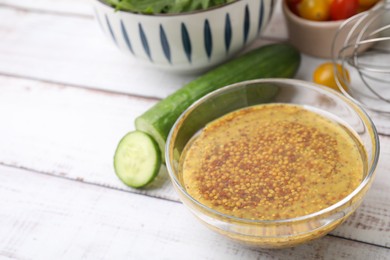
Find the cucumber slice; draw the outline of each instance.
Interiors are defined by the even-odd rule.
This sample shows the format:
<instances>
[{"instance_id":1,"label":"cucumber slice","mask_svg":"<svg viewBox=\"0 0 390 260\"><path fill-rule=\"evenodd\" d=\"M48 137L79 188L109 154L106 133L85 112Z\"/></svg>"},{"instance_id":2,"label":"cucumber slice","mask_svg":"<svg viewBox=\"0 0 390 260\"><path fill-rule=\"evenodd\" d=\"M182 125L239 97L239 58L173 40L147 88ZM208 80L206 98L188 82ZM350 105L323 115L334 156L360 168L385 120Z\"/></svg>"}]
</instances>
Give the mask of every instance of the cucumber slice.
<instances>
[{"instance_id":1,"label":"cucumber slice","mask_svg":"<svg viewBox=\"0 0 390 260\"><path fill-rule=\"evenodd\" d=\"M125 135L118 144L114 157L114 167L117 177L125 184L134 188L140 188L150 183L158 174L161 164L161 153L157 143L147 134L140 131L133 131Z\"/></svg>"}]
</instances>

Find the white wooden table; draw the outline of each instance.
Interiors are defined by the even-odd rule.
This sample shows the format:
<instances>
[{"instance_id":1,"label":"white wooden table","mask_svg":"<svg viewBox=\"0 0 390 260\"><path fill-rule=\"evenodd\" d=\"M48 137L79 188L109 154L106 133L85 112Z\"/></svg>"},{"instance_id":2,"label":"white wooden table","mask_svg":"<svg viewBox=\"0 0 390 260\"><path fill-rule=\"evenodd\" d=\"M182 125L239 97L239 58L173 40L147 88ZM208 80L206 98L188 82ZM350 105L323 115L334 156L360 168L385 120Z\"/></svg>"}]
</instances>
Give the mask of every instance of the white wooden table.
<instances>
[{"instance_id":1,"label":"white wooden table","mask_svg":"<svg viewBox=\"0 0 390 260\"><path fill-rule=\"evenodd\" d=\"M133 122L135 117L194 77L172 75L144 67L123 54L104 38L92 16L92 10L87 0L0 0L0 229L0 259L305 259L390 259L390 136L381 135L381 157L375 182L363 204L349 220L329 235L317 241L295 248L280 250L256 250L245 248L210 231L196 221L178 200L165 171L161 172L156 182L146 190L134 190L123 185L114 174L112 163L114 151L119 140L126 132L134 129ZM286 29L278 7L271 24L265 33L252 47L275 41L285 41ZM314 66L323 61L304 56L297 78L310 80Z\"/></svg>"}]
</instances>

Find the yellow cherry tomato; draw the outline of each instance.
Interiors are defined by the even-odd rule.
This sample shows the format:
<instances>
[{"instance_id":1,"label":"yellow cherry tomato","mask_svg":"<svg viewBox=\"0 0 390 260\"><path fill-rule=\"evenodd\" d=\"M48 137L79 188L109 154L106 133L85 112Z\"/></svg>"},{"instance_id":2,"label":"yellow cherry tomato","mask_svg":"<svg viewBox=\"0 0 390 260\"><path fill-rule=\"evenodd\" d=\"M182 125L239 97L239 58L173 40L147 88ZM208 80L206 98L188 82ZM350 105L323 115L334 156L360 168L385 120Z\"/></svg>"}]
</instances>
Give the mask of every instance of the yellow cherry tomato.
<instances>
[{"instance_id":1,"label":"yellow cherry tomato","mask_svg":"<svg viewBox=\"0 0 390 260\"><path fill-rule=\"evenodd\" d=\"M340 91L340 90L336 82L335 68L333 63L329 62L327 62L318 66L315 70L313 74L313 80L315 83L323 85L331 88L335 90ZM342 83L345 81L350 82L350 78L348 70L342 68L341 64L337 64L337 69L340 76L338 77L340 82ZM345 90L348 90L348 88L345 84L341 84Z\"/></svg>"},{"instance_id":2,"label":"yellow cherry tomato","mask_svg":"<svg viewBox=\"0 0 390 260\"><path fill-rule=\"evenodd\" d=\"M334 0L327 0L328 5L330 6Z\"/></svg>"},{"instance_id":3,"label":"yellow cherry tomato","mask_svg":"<svg viewBox=\"0 0 390 260\"><path fill-rule=\"evenodd\" d=\"M300 17L310 20L317 21L325 21L329 19L330 15L330 5L328 0L302 0L298 7L298 13Z\"/></svg>"},{"instance_id":4,"label":"yellow cherry tomato","mask_svg":"<svg viewBox=\"0 0 390 260\"><path fill-rule=\"evenodd\" d=\"M380 0L359 0L359 6L364 7L370 7L377 3Z\"/></svg>"}]
</instances>

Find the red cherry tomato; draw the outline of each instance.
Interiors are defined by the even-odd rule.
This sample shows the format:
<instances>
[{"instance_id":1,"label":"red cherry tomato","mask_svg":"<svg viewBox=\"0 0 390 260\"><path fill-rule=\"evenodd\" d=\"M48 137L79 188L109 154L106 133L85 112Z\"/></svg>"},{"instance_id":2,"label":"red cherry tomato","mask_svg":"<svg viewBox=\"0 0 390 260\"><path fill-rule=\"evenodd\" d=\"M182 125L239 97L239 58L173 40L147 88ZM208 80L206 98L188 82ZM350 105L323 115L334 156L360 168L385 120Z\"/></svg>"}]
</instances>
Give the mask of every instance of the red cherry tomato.
<instances>
[{"instance_id":1,"label":"red cherry tomato","mask_svg":"<svg viewBox=\"0 0 390 260\"><path fill-rule=\"evenodd\" d=\"M302 0L287 0L287 5L292 12L297 15L299 15L298 10L298 6Z\"/></svg>"},{"instance_id":2,"label":"red cherry tomato","mask_svg":"<svg viewBox=\"0 0 390 260\"><path fill-rule=\"evenodd\" d=\"M357 14L359 6L359 1L357 0L333 0L332 4L330 6L330 14L331 20L341 20L346 19L356 14Z\"/></svg>"}]
</instances>

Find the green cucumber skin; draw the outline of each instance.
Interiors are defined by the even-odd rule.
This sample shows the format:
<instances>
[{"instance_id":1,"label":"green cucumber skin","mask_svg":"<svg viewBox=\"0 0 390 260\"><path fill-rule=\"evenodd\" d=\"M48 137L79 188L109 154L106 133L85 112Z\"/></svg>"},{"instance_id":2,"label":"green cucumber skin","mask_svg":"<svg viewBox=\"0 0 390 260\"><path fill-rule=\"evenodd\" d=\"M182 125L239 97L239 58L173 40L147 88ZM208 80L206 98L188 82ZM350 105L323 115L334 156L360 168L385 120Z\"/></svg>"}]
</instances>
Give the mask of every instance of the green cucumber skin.
<instances>
[{"instance_id":1,"label":"green cucumber skin","mask_svg":"<svg viewBox=\"0 0 390 260\"><path fill-rule=\"evenodd\" d=\"M182 112L190 106L194 102L205 95L215 90L224 86L243 81L262 78L289 78L294 76L299 67L301 58L299 53L295 48L290 45L281 43L264 46L247 53L240 57L224 64L189 83L166 98L156 104L135 120L136 129L150 134L159 144L161 151L164 152L164 146L170 130L173 125Z\"/></svg>"}]
</instances>

